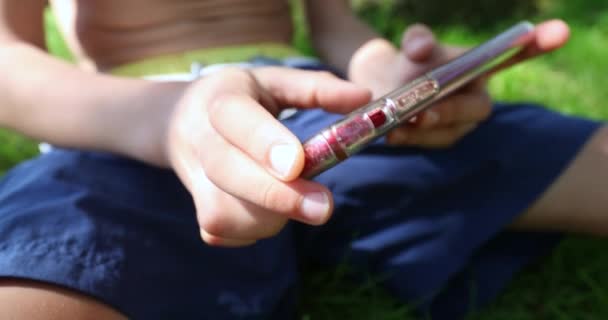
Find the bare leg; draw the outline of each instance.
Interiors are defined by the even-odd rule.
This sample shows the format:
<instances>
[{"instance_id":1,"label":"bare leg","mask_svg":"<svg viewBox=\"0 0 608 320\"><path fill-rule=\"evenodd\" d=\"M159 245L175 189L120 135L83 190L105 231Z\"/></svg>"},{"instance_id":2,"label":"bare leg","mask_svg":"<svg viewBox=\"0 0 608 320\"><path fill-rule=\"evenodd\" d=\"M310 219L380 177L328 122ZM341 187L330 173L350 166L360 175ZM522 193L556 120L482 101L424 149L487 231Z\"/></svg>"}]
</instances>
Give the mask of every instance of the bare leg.
<instances>
[{"instance_id":1,"label":"bare leg","mask_svg":"<svg viewBox=\"0 0 608 320\"><path fill-rule=\"evenodd\" d=\"M86 296L64 289L50 285L23 280L0 280L0 314L2 314L2 319L13 319L17 320L24 319L67 320L72 319L127 319L125 317L109 307Z\"/></svg>"},{"instance_id":2,"label":"bare leg","mask_svg":"<svg viewBox=\"0 0 608 320\"><path fill-rule=\"evenodd\" d=\"M583 148L571 164L540 198L521 216L512 224L516 229L541 230L551 230L607 236L608 232L608 127L603 127L596 132Z\"/></svg>"}]
</instances>

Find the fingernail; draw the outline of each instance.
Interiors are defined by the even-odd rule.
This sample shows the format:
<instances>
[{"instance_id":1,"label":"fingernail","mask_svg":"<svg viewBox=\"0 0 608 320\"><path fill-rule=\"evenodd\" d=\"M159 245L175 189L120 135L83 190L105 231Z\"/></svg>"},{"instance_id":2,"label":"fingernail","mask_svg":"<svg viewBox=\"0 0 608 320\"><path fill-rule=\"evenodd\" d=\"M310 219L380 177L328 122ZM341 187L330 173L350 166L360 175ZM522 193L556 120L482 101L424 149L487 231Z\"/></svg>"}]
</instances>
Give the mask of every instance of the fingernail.
<instances>
[{"instance_id":1,"label":"fingernail","mask_svg":"<svg viewBox=\"0 0 608 320\"><path fill-rule=\"evenodd\" d=\"M330 203L329 198L327 194L323 192L314 192L305 195L301 203L300 208L302 214L306 218L313 223L319 223L325 220L325 218L329 212L330 208Z\"/></svg>"},{"instance_id":2,"label":"fingernail","mask_svg":"<svg viewBox=\"0 0 608 320\"><path fill-rule=\"evenodd\" d=\"M272 147L270 153L270 162L273 170L282 177L289 175L295 163L297 155L297 150L296 146L289 144L280 144Z\"/></svg>"}]
</instances>

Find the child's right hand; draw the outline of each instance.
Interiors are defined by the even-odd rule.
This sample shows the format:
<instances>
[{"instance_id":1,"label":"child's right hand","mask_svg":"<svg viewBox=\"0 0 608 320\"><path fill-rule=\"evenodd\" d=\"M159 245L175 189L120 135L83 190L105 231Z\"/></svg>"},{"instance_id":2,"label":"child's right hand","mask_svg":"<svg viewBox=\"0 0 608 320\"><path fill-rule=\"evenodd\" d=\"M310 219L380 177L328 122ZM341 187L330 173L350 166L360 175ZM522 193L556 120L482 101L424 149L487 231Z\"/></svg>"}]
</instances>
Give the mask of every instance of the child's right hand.
<instances>
[{"instance_id":1,"label":"child's right hand","mask_svg":"<svg viewBox=\"0 0 608 320\"><path fill-rule=\"evenodd\" d=\"M300 141L277 120L276 116L283 107L311 108L321 106L333 112L347 112L368 102L371 94L366 90L323 72L303 71L280 68L262 68L251 71L227 70L192 83L185 89L164 125L166 138L162 147L163 155L151 162L172 167L193 196L196 207L201 236L208 244L226 246L243 246L277 234L290 218L317 226L326 222L332 212L332 197L328 189L317 183L298 178L304 165L304 154Z\"/></svg>"}]
</instances>

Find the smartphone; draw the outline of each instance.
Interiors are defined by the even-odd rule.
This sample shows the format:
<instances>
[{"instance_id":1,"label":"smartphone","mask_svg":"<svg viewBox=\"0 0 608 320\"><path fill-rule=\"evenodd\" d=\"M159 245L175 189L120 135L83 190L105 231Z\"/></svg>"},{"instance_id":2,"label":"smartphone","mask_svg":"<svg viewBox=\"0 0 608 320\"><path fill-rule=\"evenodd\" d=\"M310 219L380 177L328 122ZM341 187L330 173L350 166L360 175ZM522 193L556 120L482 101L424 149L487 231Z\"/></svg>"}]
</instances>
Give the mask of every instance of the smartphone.
<instances>
[{"instance_id":1,"label":"smartphone","mask_svg":"<svg viewBox=\"0 0 608 320\"><path fill-rule=\"evenodd\" d=\"M408 121L437 101L480 76L495 68L520 51L528 44L533 37L534 25L526 20L513 26L484 43L470 50L450 61L433 69L409 83L354 111L314 135L303 143L305 154L305 165L301 176L305 178L312 178L340 163L392 129Z\"/></svg>"}]
</instances>

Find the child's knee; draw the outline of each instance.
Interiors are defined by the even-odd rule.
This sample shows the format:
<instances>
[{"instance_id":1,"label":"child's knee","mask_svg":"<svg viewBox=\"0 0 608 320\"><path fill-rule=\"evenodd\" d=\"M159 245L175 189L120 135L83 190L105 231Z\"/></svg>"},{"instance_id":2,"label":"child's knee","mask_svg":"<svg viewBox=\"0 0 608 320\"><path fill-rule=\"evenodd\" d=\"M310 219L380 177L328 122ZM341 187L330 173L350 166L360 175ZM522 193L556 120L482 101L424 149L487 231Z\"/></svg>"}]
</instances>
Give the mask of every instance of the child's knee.
<instances>
[{"instance_id":1,"label":"child's knee","mask_svg":"<svg viewBox=\"0 0 608 320\"><path fill-rule=\"evenodd\" d=\"M4 318L11 319L125 319L127 318L110 307L89 297L70 290L48 284L25 280L7 279L5 280L0 280L0 313Z\"/></svg>"}]
</instances>

